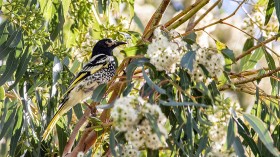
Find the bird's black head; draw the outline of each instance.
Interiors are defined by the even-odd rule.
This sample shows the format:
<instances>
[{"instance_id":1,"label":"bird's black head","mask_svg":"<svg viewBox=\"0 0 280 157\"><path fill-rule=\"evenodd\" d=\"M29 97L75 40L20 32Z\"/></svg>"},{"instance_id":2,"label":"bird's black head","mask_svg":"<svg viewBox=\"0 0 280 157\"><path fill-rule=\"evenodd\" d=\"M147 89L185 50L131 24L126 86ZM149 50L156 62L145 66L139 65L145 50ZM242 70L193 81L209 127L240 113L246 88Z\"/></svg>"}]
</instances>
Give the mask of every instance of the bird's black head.
<instances>
[{"instance_id":1,"label":"bird's black head","mask_svg":"<svg viewBox=\"0 0 280 157\"><path fill-rule=\"evenodd\" d=\"M94 47L92 51L92 56L90 57L92 57L98 54L105 54L107 55L112 56L112 50L116 47L120 45L126 44L126 42L114 41L116 40L108 39L101 39L103 40L99 40Z\"/></svg>"}]
</instances>

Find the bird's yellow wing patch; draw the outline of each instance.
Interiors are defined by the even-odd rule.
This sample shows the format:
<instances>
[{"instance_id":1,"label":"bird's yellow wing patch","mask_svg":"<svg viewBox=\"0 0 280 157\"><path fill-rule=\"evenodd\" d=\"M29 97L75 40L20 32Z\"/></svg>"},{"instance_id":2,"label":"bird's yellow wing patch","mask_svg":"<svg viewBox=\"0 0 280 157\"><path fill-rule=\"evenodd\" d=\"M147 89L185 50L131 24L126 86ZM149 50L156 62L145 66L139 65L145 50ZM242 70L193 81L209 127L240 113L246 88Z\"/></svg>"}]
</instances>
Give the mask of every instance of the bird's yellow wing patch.
<instances>
[{"instance_id":1,"label":"bird's yellow wing patch","mask_svg":"<svg viewBox=\"0 0 280 157\"><path fill-rule=\"evenodd\" d=\"M90 69L90 71L91 75L95 73L103 67L105 65L97 65L99 66L95 66Z\"/></svg>"},{"instance_id":2,"label":"bird's yellow wing patch","mask_svg":"<svg viewBox=\"0 0 280 157\"><path fill-rule=\"evenodd\" d=\"M102 65L97 65L99 66L95 66L90 69L88 70L90 71L85 71L85 72L80 74L80 75L75 78L75 79L71 84L67 90L63 95L64 98L65 96L65 95L75 87L76 87L77 84L82 81L84 76L87 75L87 72L90 72L91 75L98 71L99 70L104 66Z\"/></svg>"}]
</instances>

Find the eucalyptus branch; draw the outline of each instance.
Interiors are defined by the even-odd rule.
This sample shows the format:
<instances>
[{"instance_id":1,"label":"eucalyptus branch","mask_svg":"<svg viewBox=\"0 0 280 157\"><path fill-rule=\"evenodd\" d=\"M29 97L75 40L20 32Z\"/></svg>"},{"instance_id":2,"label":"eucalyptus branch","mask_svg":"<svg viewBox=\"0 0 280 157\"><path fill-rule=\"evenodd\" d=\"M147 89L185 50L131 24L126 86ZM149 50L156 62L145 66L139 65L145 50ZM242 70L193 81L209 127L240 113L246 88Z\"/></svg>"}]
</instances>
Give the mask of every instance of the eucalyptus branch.
<instances>
[{"instance_id":1,"label":"eucalyptus branch","mask_svg":"<svg viewBox=\"0 0 280 157\"><path fill-rule=\"evenodd\" d=\"M193 29L206 15L218 5L221 1L222 0L217 0L206 12L199 17L200 18L196 20L193 25L186 30L186 32L187 32Z\"/></svg>"},{"instance_id":2,"label":"eucalyptus branch","mask_svg":"<svg viewBox=\"0 0 280 157\"><path fill-rule=\"evenodd\" d=\"M203 1L199 1L201 2L193 8L183 17L177 21L173 23L173 24L167 27L167 31L168 30L174 29L181 25L188 20L195 14L204 6L211 0L201 0Z\"/></svg>"},{"instance_id":3,"label":"eucalyptus branch","mask_svg":"<svg viewBox=\"0 0 280 157\"><path fill-rule=\"evenodd\" d=\"M271 72L269 72L265 74L254 77L253 77L246 79L234 82L232 83L235 85L245 84L251 82L255 82L253 81L259 80L266 77L269 77L276 73L280 71L280 67L279 67L275 69L270 71ZM225 90L230 88L230 85L225 85L221 87L220 86L219 90Z\"/></svg>"},{"instance_id":4,"label":"eucalyptus branch","mask_svg":"<svg viewBox=\"0 0 280 157\"><path fill-rule=\"evenodd\" d=\"M261 71L263 70L267 71L270 70L270 69L266 67L267 68L257 69L258 70L245 71L238 73L230 72L229 74L231 79L238 78L242 77L249 76L257 74Z\"/></svg>"},{"instance_id":5,"label":"eucalyptus branch","mask_svg":"<svg viewBox=\"0 0 280 157\"><path fill-rule=\"evenodd\" d=\"M258 48L272 41L277 39L279 36L280 35L276 35L266 40L261 42L257 45L253 47L252 47L248 50L243 53L237 57L236 58L236 62L246 56L252 53L252 51L253 51Z\"/></svg>"},{"instance_id":6,"label":"eucalyptus branch","mask_svg":"<svg viewBox=\"0 0 280 157\"><path fill-rule=\"evenodd\" d=\"M198 5L202 0L199 0L197 1L193 4L187 7L182 11L178 14L163 25L165 28L169 26L177 20L186 14L192 9Z\"/></svg>"},{"instance_id":7,"label":"eucalyptus branch","mask_svg":"<svg viewBox=\"0 0 280 157\"><path fill-rule=\"evenodd\" d=\"M63 156L67 156L69 155L66 155L70 153L74 143L76 136L78 133L80 129L87 120L87 119L90 114L90 110L86 110L83 115L79 120L77 124L76 123L74 130L73 128L73 132L72 132L68 141L64 149L63 154L62 156L65 157Z\"/></svg>"},{"instance_id":8,"label":"eucalyptus branch","mask_svg":"<svg viewBox=\"0 0 280 157\"><path fill-rule=\"evenodd\" d=\"M242 32L255 40L258 41L258 39L257 39L253 36L241 29L233 25L226 22L222 21L221 24L224 24L234 28ZM261 46L263 46L269 50L275 55L278 57L280 57L280 55L279 55L273 50L264 44Z\"/></svg>"},{"instance_id":9,"label":"eucalyptus branch","mask_svg":"<svg viewBox=\"0 0 280 157\"><path fill-rule=\"evenodd\" d=\"M275 95L274 97L274 95L270 95L263 93L258 95L261 97L272 98L273 99L280 100L280 96ZM236 88L236 91L246 93L252 95L256 95L256 92L251 91L247 90L244 88Z\"/></svg>"},{"instance_id":10,"label":"eucalyptus branch","mask_svg":"<svg viewBox=\"0 0 280 157\"><path fill-rule=\"evenodd\" d=\"M219 20L216 20L218 21L212 23L200 28L191 30L182 34L181 36L186 36L193 32L198 31L200 31L212 26L220 23L223 21L224 21L230 18L235 15L240 8L245 2L247 0L243 0L235 10L228 16Z\"/></svg>"},{"instance_id":11,"label":"eucalyptus branch","mask_svg":"<svg viewBox=\"0 0 280 157\"><path fill-rule=\"evenodd\" d=\"M146 41L147 39L148 41L152 34L152 33L155 28L159 23L166 9L170 2L170 0L163 0L159 7L158 8L149 21L143 33L142 40Z\"/></svg>"}]
</instances>

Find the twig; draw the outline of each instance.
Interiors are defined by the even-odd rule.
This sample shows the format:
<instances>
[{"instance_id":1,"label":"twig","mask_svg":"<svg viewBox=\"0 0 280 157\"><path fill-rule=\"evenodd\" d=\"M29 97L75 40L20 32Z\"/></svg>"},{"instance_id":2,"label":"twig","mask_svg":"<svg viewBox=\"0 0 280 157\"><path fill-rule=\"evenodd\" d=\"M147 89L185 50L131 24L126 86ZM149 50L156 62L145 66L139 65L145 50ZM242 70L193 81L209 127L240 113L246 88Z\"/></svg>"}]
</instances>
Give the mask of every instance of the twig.
<instances>
[{"instance_id":1,"label":"twig","mask_svg":"<svg viewBox=\"0 0 280 157\"><path fill-rule=\"evenodd\" d=\"M90 110L86 110L83 115L79 120L77 124L76 124L74 129L73 130L73 131L70 136L68 141L64 149L63 154L62 156L66 156L67 154L71 152L71 149L73 145L77 134L82 126L87 120L88 116L89 116L91 111Z\"/></svg>"},{"instance_id":2,"label":"twig","mask_svg":"<svg viewBox=\"0 0 280 157\"><path fill-rule=\"evenodd\" d=\"M245 2L247 0L243 0L235 10L228 16L222 19L218 20L217 21L212 23L200 28L191 30L182 34L181 36L186 36L193 32L198 31L204 30L204 29L219 23L221 23L221 22L226 20L230 18L236 14L236 13Z\"/></svg>"},{"instance_id":3,"label":"twig","mask_svg":"<svg viewBox=\"0 0 280 157\"><path fill-rule=\"evenodd\" d=\"M280 72L280 67L279 67L275 69L270 71L271 72L269 72L265 74L250 78L238 81L237 82L233 82L234 85L247 84L245 83L253 82L257 80L259 80L266 77L272 76L273 74L278 72L279 70ZM230 85L225 85L221 87L220 86L219 90L225 90L230 88Z\"/></svg>"},{"instance_id":4,"label":"twig","mask_svg":"<svg viewBox=\"0 0 280 157\"><path fill-rule=\"evenodd\" d=\"M255 40L258 41L258 39L257 39L253 36L241 29L233 25L223 21L223 22L220 23L223 24L224 24L234 28L242 32ZM261 46L263 46L269 50L275 55L278 57L280 57L280 55L279 55L273 50L264 44Z\"/></svg>"},{"instance_id":5,"label":"twig","mask_svg":"<svg viewBox=\"0 0 280 157\"><path fill-rule=\"evenodd\" d=\"M193 29L206 15L218 5L221 1L222 0L217 0L206 12L199 17L200 18L196 20L191 27L187 28L186 32L187 32Z\"/></svg>"},{"instance_id":6,"label":"twig","mask_svg":"<svg viewBox=\"0 0 280 157\"><path fill-rule=\"evenodd\" d=\"M186 8L177 15L171 19L163 25L165 28L169 26L177 20L186 14L192 9L196 6L202 1L200 0L198 1L197 1L193 4Z\"/></svg>"},{"instance_id":7,"label":"twig","mask_svg":"<svg viewBox=\"0 0 280 157\"><path fill-rule=\"evenodd\" d=\"M248 50L243 53L237 57L236 58L236 62L247 55L251 54L251 52L260 47L272 41L277 39L279 36L280 35L276 35L266 40L261 42L257 45L253 47L252 47Z\"/></svg>"},{"instance_id":8,"label":"twig","mask_svg":"<svg viewBox=\"0 0 280 157\"><path fill-rule=\"evenodd\" d=\"M170 0L163 0L160 5L151 18L148 23L143 33L142 40L147 41L145 40L149 40L150 36L151 38L152 33L155 28L159 23L162 17L162 16L170 2Z\"/></svg>"},{"instance_id":9,"label":"twig","mask_svg":"<svg viewBox=\"0 0 280 157\"><path fill-rule=\"evenodd\" d=\"M270 95L263 93L258 95L261 97L272 98L273 99L280 100L280 96L275 95L274 97L274 95ZM242 92L252 95L256 95L256 93L245 89L246 88L237 88L236 91L241 92Z\"/></svg>"},{"instance_id":10,"label":"twig","mask_svg":"<svg viewBox=\"0 0 280 157\"><path fill-rule=\"evenodd\" d=\"M193 8L183 17L177 21L175 22L171 25L166 28L168 30L174 29L176 28L185 22L189 19L195 14L204 6L211 0L201 0L203 1L199 1L201 2Z\"/></svg>"}]
</instances>

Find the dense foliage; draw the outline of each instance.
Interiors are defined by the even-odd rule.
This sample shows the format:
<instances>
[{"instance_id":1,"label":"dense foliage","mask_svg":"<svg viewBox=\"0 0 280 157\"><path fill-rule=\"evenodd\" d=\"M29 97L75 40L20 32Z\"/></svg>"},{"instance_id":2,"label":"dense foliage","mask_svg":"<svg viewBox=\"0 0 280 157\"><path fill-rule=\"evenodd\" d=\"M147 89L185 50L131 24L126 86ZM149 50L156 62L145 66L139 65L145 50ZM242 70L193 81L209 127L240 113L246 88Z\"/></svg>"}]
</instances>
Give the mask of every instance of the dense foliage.
<instances>
[{"instance_id":1,"label":"dense foliage","mask_svg":"<svg viewBox=\"0 0 280 157\"><path fill-rule=\"evenodd\" d=\"M100 1L74 0L9 0L0 2L1 13L0 26L0 156L199 156L280 156L280 107L279 102L280 82L280 53L273 46L278 45L280 13L280 0L261 0L257 2L248 0L229 1L217 0L213 1L201 0L184 5L178 1L162 0L155 4L157 7L153 15L149 15L149 23L144 27L139 16L134 12L137 6L133 0L104 0ZM106 85L102 84L94 92L90 99L75 106L58 122L50 137L45 141L41 140L44 130L55 112L71 80L89 59L92 48L97 41L104 38L110 38L129 43L124 47L119 47L114 53L119 65L115 77ZM242 37L241 52L229 46L231 36L224 30L222 37L214 33L217 25L223 25L238 31L237 35ZM246 93L254 96L254 103L248 107L234 97L235 93ZM238 11L243 9L246 17L241 27L229 19L234 19ZM235 3L236 5L228 15L222 13L224 3ZM166 9L180 11L175 15L167 16ZM200 42L203 38L202 32L212 41L212 45L207 42ZM263 83L269 90L261 89Z\"/></svg>"}]
</instances>

